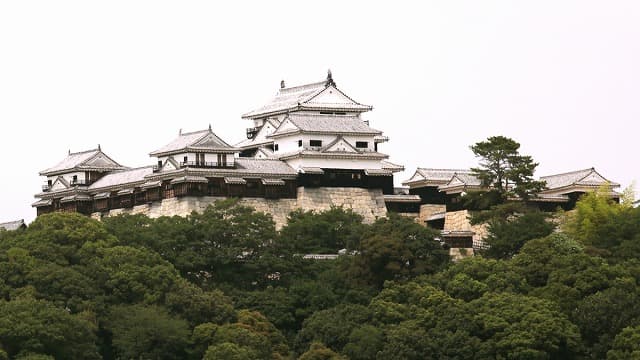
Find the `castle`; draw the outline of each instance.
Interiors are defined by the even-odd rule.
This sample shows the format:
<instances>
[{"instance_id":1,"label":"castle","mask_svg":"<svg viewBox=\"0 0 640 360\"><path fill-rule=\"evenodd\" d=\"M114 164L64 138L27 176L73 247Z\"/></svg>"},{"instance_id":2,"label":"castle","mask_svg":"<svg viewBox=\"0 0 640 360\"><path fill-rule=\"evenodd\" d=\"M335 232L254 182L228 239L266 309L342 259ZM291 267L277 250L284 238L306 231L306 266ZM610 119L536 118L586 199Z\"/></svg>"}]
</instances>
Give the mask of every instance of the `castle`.
<instances>
[{"instance_id":1,"label":"castle","mask_svg":"<svg viewBox=\"0 0 640 360\"><path fill-rule=\"evenodd\" d=\"M338 88L330 71L324 81L287 88L283 80L274 100L241 116L252 124L246 131L246 139L232 146L216 135L211 128L193 132L180 132L177 138L149 154L154 160L152 165L135 168L123 166L103 152L101 148L72 153L54 166L39 173L47 179L34 204L38 215L56 211L78 212L97 218L125 213L141 213L151 217L181 215L201 210L219 199L235 197L242 203L271 214L278 227L284 226L289 212L300 208L304 210L325 210L333 206L351 208L369 223L393 210L414 217L421 223L441 230L446 241L454 247L472 247L472 242L479 243L484 229L471 227L466 220L466 210L461 207L460 196L464 191L480 188L480 182L467 170L450 170L418 168L411 178L403 182L404 188L394 188L393 175L405 168L388 161L388 155L379 152L379 145L389 140L381 131L371 127L363 115L373 108L356 101ZM544 177L548 187L537 200L541 208L572 207L579 195L606 183L616 186L592 169Z\"/></svg>"}]
</instances>

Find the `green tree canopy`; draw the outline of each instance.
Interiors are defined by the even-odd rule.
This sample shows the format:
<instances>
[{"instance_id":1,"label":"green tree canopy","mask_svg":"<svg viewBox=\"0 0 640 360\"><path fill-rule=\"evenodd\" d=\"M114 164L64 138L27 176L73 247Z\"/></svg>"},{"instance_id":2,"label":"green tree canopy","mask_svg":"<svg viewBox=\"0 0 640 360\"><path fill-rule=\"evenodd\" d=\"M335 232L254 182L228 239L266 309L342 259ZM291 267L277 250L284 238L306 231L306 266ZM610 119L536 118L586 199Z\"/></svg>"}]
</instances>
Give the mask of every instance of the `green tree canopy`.
<instances>
[{"instance_id":1,"label":"green tree canopy","mask_svg":"<svg viewBox=\"0 0 640 360\"><path fill-rule=\"evenodd\" d=\"M473 173L481 180L482 185L497 192L503 201L514 195L526 200L530 197L544 188L544 183L533 180L533 175L538 163L534 162L531 156L523 155L519 153L520 144L514 140L503 136L493 136L484 141L478 142L470 147L473 152L480 159L479 168L472 168Z\"/></svg>"}]
</instances>

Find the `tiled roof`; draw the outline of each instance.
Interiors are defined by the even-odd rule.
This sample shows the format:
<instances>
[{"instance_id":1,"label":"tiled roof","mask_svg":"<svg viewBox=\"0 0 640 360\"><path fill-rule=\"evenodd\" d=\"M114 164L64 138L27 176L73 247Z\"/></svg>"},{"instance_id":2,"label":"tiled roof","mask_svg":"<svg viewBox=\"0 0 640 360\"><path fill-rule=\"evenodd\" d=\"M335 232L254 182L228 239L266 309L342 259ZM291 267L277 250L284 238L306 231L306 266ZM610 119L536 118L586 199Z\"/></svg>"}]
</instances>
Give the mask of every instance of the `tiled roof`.
<instances>
[{"instance_id":1,"label":"tiled roof","mask_svg":"<svg viewBox=\"0 0 640 360\"><path fill-rule=\"evenodd\" d=\"M296 171L283 161L272 159L270 159L236 158L235 162L237 166L237 172L242 173L256 173L268 175L273 175L277 174L286 175L297 175Z\"/></svg>"},{"instance_id":2,"label":"tiled roof","mask_svg":"<svg viewBox=\"0 0 640 360\"><path fill-rule=\"evenodd\" d=\"M360 134L375 135L383 133L370 127L358 117L354 116L341 116L314 114L290 114L286 117L299 129L305 132L313 132L337 134ZM286 134L291 132L291 130L286 130L278 129L270 136L273 137ZM287 120L285 119L283 123Z\"/></svg>"},{"instance_id":3,"label":"tiled roof","mask_svg":"<svg viewBox=\"0 0 640 360\"><path fill-rule=\"evenodd\" d=\"M560 174L545 176L541 177L540 180L545 181L548 190L550 190L574 185L579 186L600 186L607 183L613 187L619 187L619 184L609 181L602 176L593 168L589 168Z\"/></svg>"},{"instance_id":4,"label":"tiled roof","mask_svg":"<svg viewBox=\"0 0 640 360\"><path fill-rule=\"evenodd\" d=\"M387 169L395 172L399 171L403 171L405 169L403 165L396 164L389 161L384 160L381 162L383 170L384 169Z\"/></svg>"},{"instance_id":5,"label":"tiled roof","mask_svg":"<svg viewBox=\"0 0 640 360\"><path fill-rule=\"evenodd\" d=\"M19 220L8 222L0 223L0 228L4 229L8 231L18 230L19 229L26 226L26 225L23 219L20 220Z\"/></svg>"},{"instance_id":6,"label":"tiled roof","mask_svg":"<svg viewBox=\"0 0 640 360\"><path fill-rule=\"evenodd\" d=\"M470 173L466 172L460 173L455 173L447 183L438 187L441 190L445 190L454 188L462 186L465 187L470 186L474 187L478 187L482 185L481 180L474 176Z\"/></svg>"},{"instance_id":7,"label":"tiled roof","mask_svg":"<svg viewBox=\"0 0 640 360\"><path fill-rule=\"evenodd\" d=\"M91 150L83 151L81 152L69 153L66 158L54 166L40 172L40 175L47 176L61 173L66 171L70 171L76 169L102 169L106 171L125 168L111 159L99 149L93 149ZM89 160L102 156L101 160L88 164Z\"/></svg>"},{"instance_id":8,"label":"tiled roof","mask_svg":"<svg viewBox=\"0 0 640 360\"><path fill-rule=\"evenodd\" d=\"M144 167L138 168L121 171L115 171L104 176L94 183L89 186L89 190L91 191L103 188L134 183L139 182L144 182L145 176L153 173L153 167L151 166Z\"/></svg>"},{"instance_id":9,"label":"tiled roof","mask_svg":"<svg viewBox=\"0 0 640 360\"><path fill-rule=\"evenodd\" d=\"M186 133L181 133L178 137L168 144L150 153L151 156L155 156L189 149L208 150L221 150L228 151L236 149L225 142L212 132L211 129L204 130Z\"/></svg>"},{"instance_id":10,"label":"tiled roof","mask_svg":"<svg viewBox=\"0 0 640 360\"><path fill-rule=\"evenodd\" d=\"M371 106L365 105L355 102L335 87L333 81L325 81L287 88L281 88L273 99L265 105L257 109L244 114L242 118L254 118L269 114L280 113L288 110L292 110L301 107L351 109L355 111L366 111L371 109ZM318 95L327 88L334 90L348 98L353 102L350 103L329 104L315 103L310 102Z\"/></svg>"},{"instance_id":11,"label":"tiled roof","mask_svg":"<svg viewBox=\"0 0 640 360\"><path fill-rule=\"evenodd\" d=\"M432 183L435 185L444 185L448 183L452 178L456 174L471 174L472 172L467 169L446 169L424 168L418 168L414 174L410 179L406 180L401 184L405 185L417 182L425 182Z\"/></svg>"}]
</instances>

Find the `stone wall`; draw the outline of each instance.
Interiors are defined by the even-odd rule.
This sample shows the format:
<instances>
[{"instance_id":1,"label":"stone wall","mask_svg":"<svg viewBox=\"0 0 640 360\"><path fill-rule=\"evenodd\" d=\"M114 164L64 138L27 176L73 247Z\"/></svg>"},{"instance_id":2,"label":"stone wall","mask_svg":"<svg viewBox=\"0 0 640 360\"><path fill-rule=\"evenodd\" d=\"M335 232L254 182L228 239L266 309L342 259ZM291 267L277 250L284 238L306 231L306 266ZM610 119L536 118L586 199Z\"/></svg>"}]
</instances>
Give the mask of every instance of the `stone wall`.
<instances>
[{"instance_id":1,"label":"stone wall","mask_svg":"<svg viewBox=\"0 0 640 360\"><path fill-rule=\"evenodd\" d=\"M487 224L471 225L468 218L469 215L468 210L459 210L461 211L446 212L445 218L444 231L470 231L474 232L473 239L474 248L480 248L484 247L484 239L488 235L487 228Z\"/></svg>"},{"instance_id":2,"label":"stone wall","mask_svg":"<svg viewBox=\"0 0 640 360\"><path fill-rule=\"evenodd\" d=\"M299 187L297 193L297 199L275 199L253 198L241 198L239 204L252 207L259 211L271 214L278 230L285 225L289 213L297 209L322 211L327 210L334 206L341 206L362 215L365 223L372 223L377 218L386 216L386 208L382 191L357 188L309 188ZM113 209L105 216L113 216L124 213L133 214L144 214L152 218L163 216L185 216L194 211L201 212L209 205L224 198L218 197L202 196L204 197L185 197L165 199L148 204L135 206L129 209ZM92 213L92 217L98 219L102 217L101 213Z\"/></svg>"},{"instance_id":3,"label":"stone wall","mask_svg":"<svg viewBox=\"0 0 640 360\"><path fill-rule=\"evenodd\" d=\"M387 213L382 190L378 189L346 188L347 187L325 188L309 188L299 187L297 195L297 207L306 210L315 210L319 211L328 210L333 206L341 206L347 209L351 209L363 217L365 223L373 223L377 218L386 217Z\"/></svg>"},{"instance_id":4,"label":"stone wall","mask_svg":"<svg viewBox=\"0 0 640 360\"><path fill-rule=\"evenodd\" d=\"M434 214L438 213L442 213L446 211L446 207L443 203L442 205L438 204L424 204L420 206L420 210L419 214L418 221L420 224L425 225L426 223L427 218L428 218Z\"/></svg>"}]
</instances>

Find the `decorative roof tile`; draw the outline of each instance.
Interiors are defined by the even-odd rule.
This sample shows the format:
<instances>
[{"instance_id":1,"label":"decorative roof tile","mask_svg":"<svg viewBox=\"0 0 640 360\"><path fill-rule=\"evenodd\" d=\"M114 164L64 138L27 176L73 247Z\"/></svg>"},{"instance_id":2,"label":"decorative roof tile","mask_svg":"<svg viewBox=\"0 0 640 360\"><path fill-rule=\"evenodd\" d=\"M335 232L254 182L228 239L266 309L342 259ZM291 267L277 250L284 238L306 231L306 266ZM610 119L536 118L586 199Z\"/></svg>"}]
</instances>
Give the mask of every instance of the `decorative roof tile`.
<instances>
[{"instance_id":1,"label":"decorative roof tile","mask_svg":"<svg viewBox=\"0 0 640 360\"><path fill-rule=\"evenodd\" d=\"M203 151L223 151L227 152L231 151L235 152L237 149L229 145L212 132L211 129L204 130L186 133L181 133L178 137L168 144L150 153L151 156L158 156L167 155L190 150Z\"/></svg>"},{"instance_id":2,"label":"decorative roof tile","mask_svg":"<svg viewBox=\"0 0 640 360\"><path fill-rule=\"evenodd\" d=\"M349 110L359 112L371 110L371 106L361 104L355 101L338 89L332 79L330 77L325 81L287 88L281 88L273 99L265 105L257 109L244 114L241 118L257 118L273 114L281 113L292 110L308 108L333 109ZM334 94L330 100L326 100L320 99L320 95L325 91Z\"/></svg>"},{"instance_id":3,"label":"decorative roof tile","mask_svg":"<svg viewBox=\"0 0 640 360\"><path fill-rule=\"evenodd\" d=\"M40 172L40 175L49 176L77 170L88 170L107 171L111 170L124 169L125 167L119 164L110 158L98 148L81 152L69 153L66 158L54 166Z\"/></svg>"}]
</instances>

